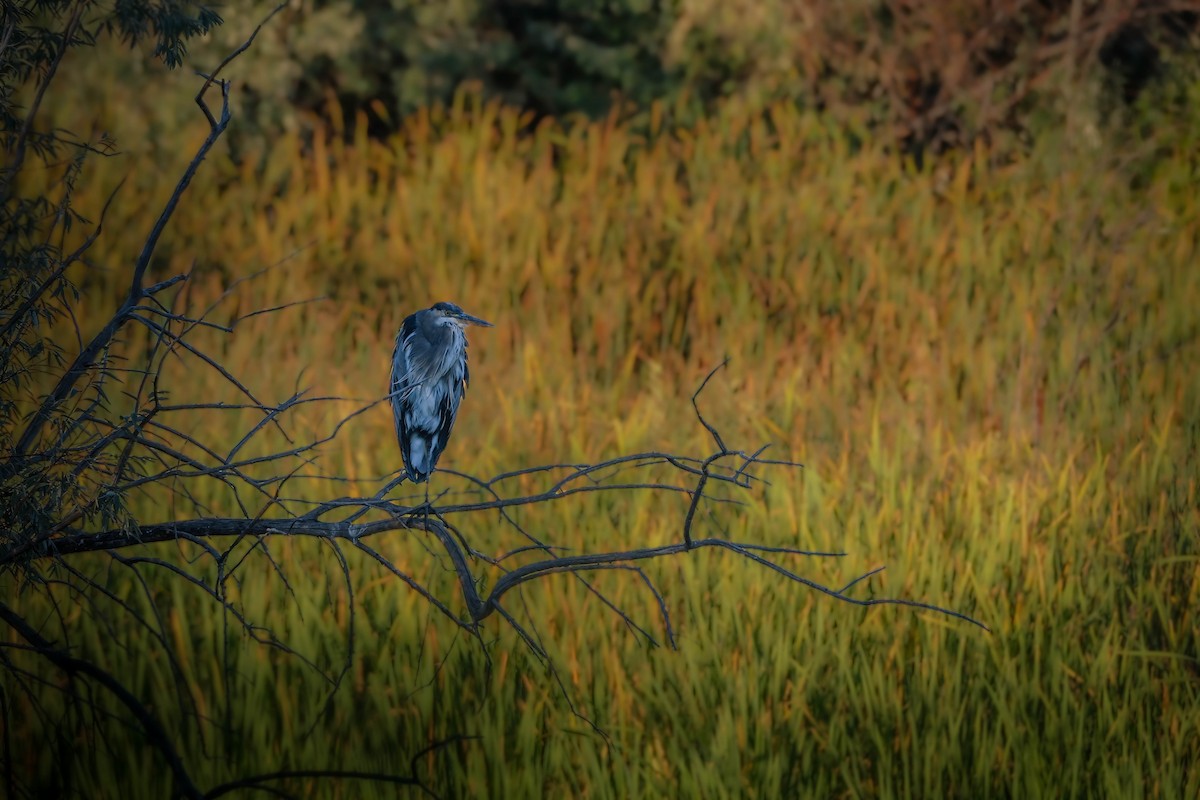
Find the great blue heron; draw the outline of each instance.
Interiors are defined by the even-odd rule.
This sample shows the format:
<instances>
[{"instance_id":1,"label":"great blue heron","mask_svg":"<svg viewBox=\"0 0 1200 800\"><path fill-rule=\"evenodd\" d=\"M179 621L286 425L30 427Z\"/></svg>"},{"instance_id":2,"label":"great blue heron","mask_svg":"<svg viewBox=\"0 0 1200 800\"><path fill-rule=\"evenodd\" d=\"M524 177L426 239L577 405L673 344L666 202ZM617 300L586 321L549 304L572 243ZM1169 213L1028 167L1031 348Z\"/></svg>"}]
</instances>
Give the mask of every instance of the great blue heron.
<instances>
[{"instance_id":1,"label":"great blue heron","mask_svg":"<svg viewBox=\"0 0 1200 800\"><path fill-rule=\"evenodd\" d=\"M416 312L404 320L397 337L392 363L390 395L396 430L407 474L411 481L418 483L428 479L448 441L469 377L465 326L469 324L492 327L491 323L469 314L453 303L440 302L427 309Z\"/></svg>"}]
</instances>

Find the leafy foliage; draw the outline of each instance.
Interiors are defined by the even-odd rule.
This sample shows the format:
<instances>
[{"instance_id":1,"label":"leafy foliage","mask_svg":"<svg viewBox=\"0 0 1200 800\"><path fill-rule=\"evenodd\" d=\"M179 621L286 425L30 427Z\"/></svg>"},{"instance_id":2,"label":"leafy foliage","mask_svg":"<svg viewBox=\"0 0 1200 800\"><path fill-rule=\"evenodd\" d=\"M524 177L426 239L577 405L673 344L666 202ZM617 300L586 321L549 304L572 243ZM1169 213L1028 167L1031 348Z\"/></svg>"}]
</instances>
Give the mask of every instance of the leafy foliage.
<instances>
[{"instance_id":1,"label":"leafy foliage","mask_svg":"<svg viewBox=\"0 0 1200 800\"><path fill-rule=\"evenodd\" d=\"M0 548L17 548L45 535L53 524L126 524L123 496L111 490L117 476L137 468L137 461L114 447L114 431L136 423L136 415L113 420L115 394L123 376L105 348L86 365L64 350L64 344L81 335L70 309L80 298L74 277L89 265L86 255L99 230L82 238L74 237L77 227L92 224L75 211L74 199L90 155L110 155L114 143L102 133L86 141L42 122L42 110L69 52L94 45L102 35L112 34L133 45L150 40L156 56L172 68L181 62L188 41L220 25L220 17L206 5L176 0L149 2L120 0L107 10L81 0L45 0L34 3L0 3L0 142L7 157L0 169L0 460ZM74 325L74 337L65 334Z\"/></svg>"},{"instance_id":2,"label":"leafy foliage","mask_svg":"<svg viewBox=\"0 0 1200 800\"><path fill-rule=\"evenodd\" d=\"M536 116L604 115L613 109L644 111L655 101L688 111L682 118L690 124L727 97L760 104L781 100L825 111L915 153L938 152L982 138L1009 148L1091 106L1092 94L1124 105L1196 59L1200 14L1164 0L1016 3L1005 0L952 0L942 3L899 3L889 0L794 2L787 0L618 0L598 4L584 0L448 0L439 4L414 0L314 0L289 7L285 24L269 32L239 71L250 98L245 106L262 136L306 124L304 112L352 114L365 109L374 135L393 131L403 117L431 104L448 104L464 85ZM96 81L137 80L124 64L96 63ZM233 31L250 23L262 5L229 6ZM218 33L200 52L203 58L232 44ZM144 99L148 113L165 113Z\"/></svg>"},{"instance_id":3,"label":"leafy foliage","mask_svg":"<svg viewBox=\"0 0 1200 800\"><path fill-rule=\"evenodd\" d=\"M132 47L145 38L150 37L154 40L153 56L162 60L169 69L180 66L187 51L188 40L208 33L222 23L220 15L213 8L188 0L158 0L152 3L141 0L116 0L111 16L103 20L105 29L109 33L115 32Z\"/></svg>"}]
</instances>

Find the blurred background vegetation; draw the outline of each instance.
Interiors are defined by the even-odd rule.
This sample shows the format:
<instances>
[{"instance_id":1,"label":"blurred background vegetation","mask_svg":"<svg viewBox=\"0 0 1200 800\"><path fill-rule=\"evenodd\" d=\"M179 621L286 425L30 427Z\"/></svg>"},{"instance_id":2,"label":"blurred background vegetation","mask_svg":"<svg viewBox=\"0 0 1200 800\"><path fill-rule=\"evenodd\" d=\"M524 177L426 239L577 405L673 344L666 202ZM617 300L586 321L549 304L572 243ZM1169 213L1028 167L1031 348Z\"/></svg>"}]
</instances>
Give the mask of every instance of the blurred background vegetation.
<instances>
[{"instance_id":1,"label":"blurred background vegetation","mask_svg":"<svg viewBox=\"0 0 1200 800\"><path fill-rule=\"evenodd\" d=\"M1197 73L1195 46L1200 14L1191 4L1153 0L956 0L934 3L894 0L605 0L446 0L295 0L234 68L241 112L238 136L263 136L310 125L314 116L328 119L333 104L347 120L363 110L373 136L396 130L406 114L449 101L464 88L540 117L602 117L616 107L623 117L637 117L658 101L683 125L701 118L726 98L759 105L781 100L826 113L859 136L882 137L905 151L920 155L984 139L1007 150L1072 113L1111 125L1128 117L1120 111L1136 107L1138 122L1155 127L1179 110ZM188 92L160 91L165 69L157 60L117 56L110 46L74 53L75 101L107 126L146 124L153 136L125 137L124 147L139 147L181 131L193 118ZM191 47L193 66L209 65L235 45L272 4L240 3L217 7L227 23Z\"/></svg>"},{"instance_id":2,"label":"blurred background vegetation","mask_svg":"<svg viewBox=\"0 0 1200 800\"><path fill-rule=\"evenodd\" d=\"M194 700L189 710L145 628L96 625L71 591L52 583L39 595L4 577L10 602L153 699L205 786L263 767L392 770L429 743L460 733L482 736L421 759L419 772L448 796L1095 796L1194 797L1200 794L1200 395L1200 195L1200 12L1187 3L1126 0L527 2L297 2L232 66L235 125L197 176L154 257L153 280L196 268L182 305L201 309L253 272L218 315L324 295L332 300L246 321L233 337L196 335L267 398L288 397L299 382L316 393L356 399L303 409L301 432L325 431L361 401L382 397L393 332L410 311L449 298L498 325L472 335L472 385L443 464L479 476L544 462L589 461L642 448L706 452L706 432L690 423L688 398L716 360L733 362L705 395L706 411L732 441L806 462L802 475L777 474L752 507L710 523L732 539L848 551L845 561L800 563L804 575L836 585L883 562L890 570L861 585L864 595L917 597L977 616L994 629L988 636L925 614L846 608L715 556L649 565L676 618L681 651L649 651L573 583L545 581L522 595L573 701L612 737L607 743L571 714L553 678L498 626L490 664L401 584L363 560L350 562L361 606L352 619L341 574L321 547L289 541L272 546L292 585L250 558L235 599L326 672L337 672L350 630L358 644L347 684L322 707L329 685L316 670L248 641L189 586L146 568L133 577L99 555L71 562L161 623ZM199 82L187 69L210 69L273 5L225 5L225 25L187 43L186 69L167 72L145 43L126 53L109 38L71 52L44 119L98 145L114 139L121 157L89 155L71 202L92 221L121 182L100 239L72 275L85 290L73 313L84 333L103 325L125 286L128 265L205 128L192 100ZM111 726L99 749L91 723L64 713L29 655L13 651L4 686L14 759L36 788L131 786L160 797L171 782L135 732ZM522 521L581 551L677 538L677 510L634 496L542 509ZM327 451L328 466L365 492L398 466L386 409L356 418ZM181 357L165 377L175 397L226 400L197 361ZM437 591L449 586L422 544L397 536L379 546ZM649 621L657 609L638 583L604 575L601 588ZM299 796L359 796L360 786L284 783ZM132 498L134 516L157 519L175 512L168 497ZM23 192L59 196L50 169L22 174ZM153 557L189 565L197 554L185 545L155 545ZM235 442L239 433L198 416L185 427ZM511 547L492 531L477 532L487 553ZM121 353L140 354L146 341L131 334Z\"/></svg>"}]
</instances>

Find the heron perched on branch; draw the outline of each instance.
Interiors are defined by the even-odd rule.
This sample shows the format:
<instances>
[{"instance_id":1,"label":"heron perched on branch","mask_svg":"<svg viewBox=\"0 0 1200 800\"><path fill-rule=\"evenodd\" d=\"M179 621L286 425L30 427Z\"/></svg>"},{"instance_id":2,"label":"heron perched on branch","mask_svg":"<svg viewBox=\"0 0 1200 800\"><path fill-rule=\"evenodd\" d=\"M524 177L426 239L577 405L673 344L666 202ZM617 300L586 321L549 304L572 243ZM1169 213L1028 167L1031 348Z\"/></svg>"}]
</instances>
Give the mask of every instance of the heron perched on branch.
<instances>
[{"instance_id":1,"label":"heron perched on branch","mask_svg":"<svg viewBox=\"0 0 1200 800\"><path fill-rule=\"evenodd\" d=\"M453 303L439 302L406 318L400 328L393 353L390 396L397 434L407 474L411 481L418 483L428 479L448 441L469 377L465 328L468 324L492 328L492 324L469 314Z\"/></svg>"}]
</instances>

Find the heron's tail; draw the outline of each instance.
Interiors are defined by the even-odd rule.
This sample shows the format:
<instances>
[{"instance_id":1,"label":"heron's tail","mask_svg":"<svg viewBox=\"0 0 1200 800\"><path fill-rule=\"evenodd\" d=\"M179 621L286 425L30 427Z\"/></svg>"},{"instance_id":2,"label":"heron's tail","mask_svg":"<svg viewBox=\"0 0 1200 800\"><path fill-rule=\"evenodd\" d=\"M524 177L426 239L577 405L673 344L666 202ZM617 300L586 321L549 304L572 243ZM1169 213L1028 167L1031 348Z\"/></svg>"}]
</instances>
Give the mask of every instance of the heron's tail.
<instances>
[{"instance_id":1,"label":"heron's tail","mask_svg":"<svg viewBox=\"0 0 1200 800\"><path fill-rule=\"evenodd\" d=\"M433 444L432 437L422 433L414 431L409 434L407 445L404 449L405 466L411 481L418 483L426 481L433 469L434 463Z\"/></svg>"}]
</instances>

